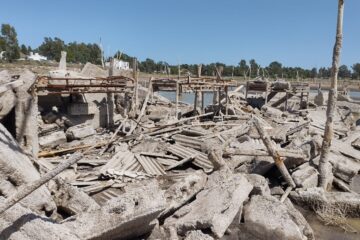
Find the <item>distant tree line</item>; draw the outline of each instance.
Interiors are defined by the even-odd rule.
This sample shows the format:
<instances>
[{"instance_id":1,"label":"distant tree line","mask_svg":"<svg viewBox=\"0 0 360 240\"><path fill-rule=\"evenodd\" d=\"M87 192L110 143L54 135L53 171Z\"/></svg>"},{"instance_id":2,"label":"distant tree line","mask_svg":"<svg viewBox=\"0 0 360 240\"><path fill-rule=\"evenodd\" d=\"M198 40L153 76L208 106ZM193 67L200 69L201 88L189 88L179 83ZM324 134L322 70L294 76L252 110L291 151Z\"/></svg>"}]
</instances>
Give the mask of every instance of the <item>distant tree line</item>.
<instances>
[{"instance_id":1,"label":"distant tree line","mask_svg":"<svg viewBox=\"0 0 360 240\"><path fill-rule=\"evenodd\" d=\"M222 76L228 77L232 76L249 77L254 78L258 76L264 76L272 78L300 79L303 78L322 78L326 79L331 77L331 68L322 67L320 68L305 69L300 67L285 67L280 62L276 61L271 62L269 65L264 67L259 65L253 58L248 62L243 59L239 61L238 65L227 65L219 62L207 64L202 64L202 70L201 72L202 76L215 76L215 69L220 67L222 70ZM148 58L143 61L139 61L138 64L140 71L150 73L166 73L177 76L179 67L176 65L171 65L166 62L162 61L157 62L152 59ZM345 65L341 65L339 69L339 79L360 79L360 62L353 65L351 70ZM180 64L181 74L190 74L195 75L197 72L198 64ZM133 57L117 52L113 57L130 62L130 67L132 67Z\"/></svg>"},{"instance_id":2,"label":"distant tree line","mask_svg":"<svg viewBox=\"0 0 360 240\"><path fill-rule=\"evenodd\" d=\"M67 51L67 61L74 63L83 63L90 62L96 64L101 64L101 51L100 47L96 44L90 44L74 42L71 42L67 44L59 38L55 37L54 39L50 37L45 37L43 43L37 48L33 49L29 46L23 44L19 46L17 38L17 34L15 28L7 24L2 24L1 28L0 43L0 51L5 51L4 56L3 56L6 60L11 62L16 60L20 58L20 54L28 55L32 52L36 52L41 55L45 56L50 60L59 61L61 56L61 51Z\"/></svg>"},{"instance_id":3,"label":"distant tree line","mask_svg":"<svg viewBox=\"0 0 360 240\"><path fill-rule=\"evenodd\" d=\"M23 44L19 46L17 35L15 28L8 24L1 24L0 47L0 52L4 52L3 56L6 60L11 62L20 58L20 53L27 55L31 52L37 52L51 60L59 61L61 56L61 51L67 51L67 61L74 63L83 63L90 62L96 64L101 64L101 58L102 56L100 47L96 44L92 43L72 42L66 44L64 41L59 38L45 37L43 43L37 48L33 49L29 46ZM204 76L214 76L216 67L222 68L222 76L228 77L231 76L249 77L253 78L257 76L264 76L274 78L290 78L294 79L301 78L329 78L331 74L331 68L326 67L307 69L299 67L289 67L283 66L280 62L276 61L271 62L268 66L261 66L252 58L249 62L243 59L236 65L228 65L218 62L207 64L202 64L202 70L201 74ZM144 61L138 61L138 67L140 71L150 73L166 73L174 75L178 75L178 66L169 64L163 61L156 61L147 57ZM339 78L343 79L347 78L360 79L360 63L355 63L350 68L345 65L340 66L339 71ZM197 64L180 64L181 74L190 74L195 75L197 72ZM132 68L133 61L133 57L119 51L113 56L129 63Z\"/></svg>"}]
</instances>

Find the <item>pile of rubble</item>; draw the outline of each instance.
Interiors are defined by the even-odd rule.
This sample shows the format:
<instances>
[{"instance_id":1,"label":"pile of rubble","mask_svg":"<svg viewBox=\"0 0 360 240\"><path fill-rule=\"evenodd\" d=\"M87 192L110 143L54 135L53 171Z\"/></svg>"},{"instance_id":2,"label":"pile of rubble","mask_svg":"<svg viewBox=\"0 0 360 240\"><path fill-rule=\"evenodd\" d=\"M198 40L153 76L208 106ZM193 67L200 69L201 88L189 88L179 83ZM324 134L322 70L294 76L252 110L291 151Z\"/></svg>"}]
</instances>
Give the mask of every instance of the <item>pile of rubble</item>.
<instances>
[{"instance_id":1,"label":"pile of rubble","mask_svg":"<svg viewBox=\"0 0 360 240\"><path fill-rule=\"evenodd\" d=\"M23 131L20 122L12 131L11 119L5 119L13 107L22 109L25 115L31 111L15 96L21 92L26 92L31 86L13 79L8 73L1 72L1 102L13 99L11 105L6 104L1 108L2 123L0 127L0 209L21 192L27 190L45 178L51 178L18 203L1 212L0 231L1 239L131 239L139 237L151 239L314 239L313 229L295 206L299 205L315 210L322 206L331 206L343 209L348 217L360 217L360 195L355 179L359 180L360 162L360 128L356 123L360 111L359 104L339 101L335 117L335 136L329 156L333 175L333 189L326 191L318 187L319 170L319 155L324 127L326 108L311 102L311 107L304 109L304 104L295 99L287 105L287 109L271 107L271 103L255 108L263 98L258 96L249 101L239 89L230 93L225 105L223 100L202 110L181 103L176 114L174 104L159 97L150 99L145 88L138 108L121 111L129 99L119 95L119 113L114 115L114 123L106 127L94 126L90 121L76 122L68 114L55 107L43 109L41 105L35 106L36 122L28 123ZM38 131L38 144L27 137L25 143L23 137L33 134ZM30 72L16 79L36 79ZM39 145L40 150L37 156L33 154Z\"/></svg>"}]
</instances>

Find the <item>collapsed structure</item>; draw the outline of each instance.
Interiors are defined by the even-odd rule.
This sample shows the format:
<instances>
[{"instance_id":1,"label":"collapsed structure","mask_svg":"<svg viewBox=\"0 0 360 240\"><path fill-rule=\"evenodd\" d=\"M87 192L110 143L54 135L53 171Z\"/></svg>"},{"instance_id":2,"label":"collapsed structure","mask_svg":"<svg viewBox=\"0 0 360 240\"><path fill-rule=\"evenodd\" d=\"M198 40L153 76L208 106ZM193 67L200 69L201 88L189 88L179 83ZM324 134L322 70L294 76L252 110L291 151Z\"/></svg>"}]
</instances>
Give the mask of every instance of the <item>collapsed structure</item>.
<instances>
[{"instance_id":1,"label":"collapsed structure","mask_svg":"<svg viewBox=\"0 0 360 240\"><path fill-rule=\"evenodd\" d=\"M139 237L150 239L314 239L314 232L302 214L295 208L296 204L318 211L329 208L341 209L345 216L360 217L359 187L360 151L359 104L346 101L339 101L335 117L335 137L330 156L334 189L328 191L318 188L319 153L325 121L324 101L309 99L309 87L305 84L262 80L250 81L244 86L236 86L235 82L223 79L218 71L216 78L203 78L200 73L195 78L149 79L148 89L140 85L135 65L133 74L121 75L111 66L108 72L88 63L81 72L67 71L64 52L59 69L46 76L38 76L27 70L14 74L4 71L0 72L1 123L0 128L0 211L0 239L131 239ZM187 91L195 92L194 107L178 101L179 93ZM158 90L176 91L176 101L172 102L156 94ZM205 106L201 97L203 91L213 91L214 97L213 104Z\"/></svg>"}]
</instances>

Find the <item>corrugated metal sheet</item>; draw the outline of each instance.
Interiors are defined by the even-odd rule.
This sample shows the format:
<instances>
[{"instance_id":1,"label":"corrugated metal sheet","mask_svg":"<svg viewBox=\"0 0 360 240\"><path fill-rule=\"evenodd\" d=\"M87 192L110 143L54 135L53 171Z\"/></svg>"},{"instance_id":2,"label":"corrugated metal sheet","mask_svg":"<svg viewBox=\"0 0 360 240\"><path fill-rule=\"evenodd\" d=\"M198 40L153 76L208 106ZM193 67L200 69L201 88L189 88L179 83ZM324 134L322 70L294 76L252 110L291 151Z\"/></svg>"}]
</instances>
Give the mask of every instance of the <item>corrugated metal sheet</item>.
<instances>
[{"instance_id":1,"label":"corrugated metal sheet","mask_svg":"<svg viewBox=\"0 0 360 240\"><path fill-rule=\"evenodd\" d=\"M203 142L203 141L195 137L190 137L183 135L177 134L173 136L172 135L172 139L174 139L176 143L185 147L188 147L193 148L199 150L201 150L201 146Z\"/></svg>"},{"instance_id":2,"label":"corrugated metal sheet","mask_svg":"<svg viewBox=\"0 0 360 240\"><path fill-rule=\"evenodd\" d=\"M140 163L135 159L135 157L133 153L129 151L125 152L119 152L115 154L112 158L106 165L101 168L100 172L105 173L107 170L112 169L116 171L126 171L141 172L145 172L142 167Z\"/></svg>"},{"instance_id":3,"label":"corrugated metal sheet","mask_svg":"<svg viewBox=\"0 0 360 240\"><path fill-rule=\"evenodd\" d=\"M144 156L139 154L135 154L135 157L141 165L145 172L152 175L162 175L166 174L166 173L162 165L154 158L148 156Z\"/></svg>"},{"instance_id":4,"label":"corrugated metal sheet","mask_svg":"<svg viewBox=\"0 0 360 240\"><path fill-rule=\"evenodd\" d=\"M194 149L182 146L178 144L172 144L174 145L170 145L167 150L168 151L173 154L182 158L186 158L192 155L197 155L194 160L193 163L195 165L204 169L204 171L208 172L212 170L213 166L211 162L209 161L207 156L203 153Z\"/></svg>"}]
</instances>

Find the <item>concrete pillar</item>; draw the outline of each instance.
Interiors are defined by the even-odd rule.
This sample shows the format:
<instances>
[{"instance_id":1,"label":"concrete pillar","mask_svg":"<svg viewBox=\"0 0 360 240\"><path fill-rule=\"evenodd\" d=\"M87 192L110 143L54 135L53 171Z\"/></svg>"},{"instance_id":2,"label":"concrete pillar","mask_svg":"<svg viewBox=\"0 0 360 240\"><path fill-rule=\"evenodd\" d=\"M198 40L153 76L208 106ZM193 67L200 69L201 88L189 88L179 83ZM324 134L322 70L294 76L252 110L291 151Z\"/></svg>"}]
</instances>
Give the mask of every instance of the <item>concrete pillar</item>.
<instances>
[{"instance_id":1,"label":"concrete pillar","mask_svg":"<svg viewBox=\"0 0 360 240\"><path fill-rule=\"evenodd\" d=\"M198 66L197 64L197 77L201 78L199 77L201 77L202 65L203 64L199 64Z\"/></svg>"},{"instance_id":2,"label":"concrete pillar","mask_svg":"<svg viewBox=\"0 0 360 240\"><path fill-rule=\"evenodd\" d=\"M216 105L217 102L219 97L218 94L218 90L217 92L216 88L214 88L213 93L213 105Z\"/></svg>"},{"instance_id":3,"label":"concrete pillar","mask_svg":"<svg viewBox=\"0 0 360 240\"><path fill-rule=\"evenodd\" d=\"M202 101L202 97L201 90L197 90L195 91L194 106L194 111L198 110L196 109L200 107L201 107Z\"/></svg>"},{"instance_id":4,"label":"concrete pillar","mask_svg":"<svg viewBox=\"0 0 360 240\"><path fill-rule=\"evenodd\" d=\"M15 116L16 138L23 151L27 153L36 158L39 150L38 137L38 124L37 120L38 110L38 105L37 96L34 91L31 95L27 91L35 80L35 76L31 71L26 71L22 74L21 74L19 79L24 81L25 84L16 89L17 102L15 106Z\"/></svg>"},{"instance_id":5,"label":"concrete pillar","mask_svg":"<svg viewBox=\"0 0 360 240\"><path fill-rule=\"evenodd\" d=\"M66 58L67 52L63 51L61 51L61 58L59 64L59 70L65 70L67 69Z\"/></svg>"}]
</instances>

